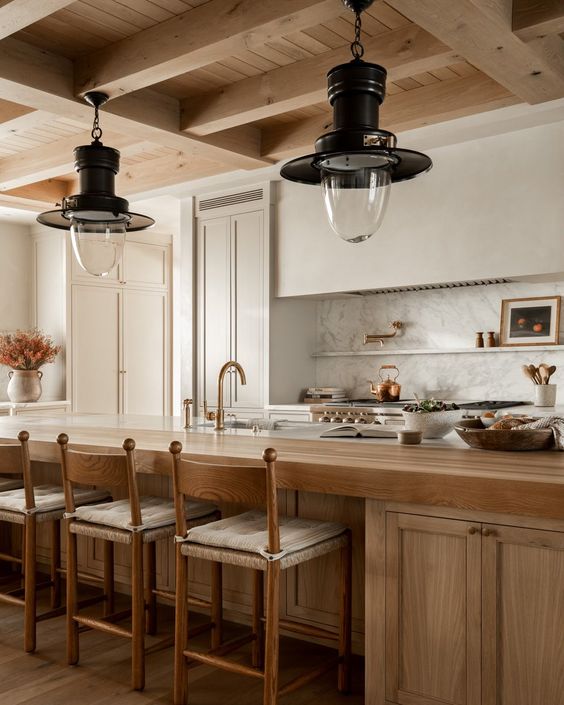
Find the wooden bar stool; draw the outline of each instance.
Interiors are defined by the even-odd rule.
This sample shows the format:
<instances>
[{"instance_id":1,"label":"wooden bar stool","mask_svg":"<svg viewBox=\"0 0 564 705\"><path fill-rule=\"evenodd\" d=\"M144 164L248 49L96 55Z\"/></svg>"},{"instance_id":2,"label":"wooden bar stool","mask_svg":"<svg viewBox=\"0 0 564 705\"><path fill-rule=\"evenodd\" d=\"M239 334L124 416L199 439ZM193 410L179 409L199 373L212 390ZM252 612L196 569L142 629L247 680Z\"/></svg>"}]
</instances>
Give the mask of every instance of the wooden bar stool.
<instances>
[{"instance_id":1,"label":"wooden bar stool","mask_svg":"<svg viewBox=\"0 0 564 705\"><path fill-rule=\"evenodd\" d=\"M263 705L276 705L279 696L293 691L338 664L338 690L347 693L350 687L352 554L350 529L334 523L278 516L276 475L275 470L276 451L268 448L263 454L264 466L231 466L197 462L181 457L182 447L180 441L170 443L172 458L174 497L177 510L176 587L176 621L174 687L174 705L184 705L187 694L187 659L260 679L264 681ZM204 653L188 648L188 612L186 608L188 561L192 557L251 568L254 572L254 589L252 630L250 634ZM338 634L279 618L280 571L334 551L340 551L340 623ZM279 689L278 680L279 627L298 633L338 640L338 654L321 667L299 676ZM206 500L245 503L267 511L252 511L195 528L187 527L182 510L186 495ZM252 666L244 665L225 658L227 653L252 640ZM264 575L266 575L266 602L264 603Z\"/></svg>"},{"instance_id":2,"label":"wooden bar stool","mask_svg":"<svg viewBox=\"0 0 564 705\"><path fill-rule=\"evenodd\" d=\"M175 508L173 500L160 497L139 497L134 453L135 441L126 438L122 446L126 454L92 454L69 449L67 434L60 434L57 440L60 446L66 506L65 516L68 542L67 555L67 662L73 666L79 659L79 626L91 628L132 640L132 687L137 690L143 690L145 679L145 649L144 640L145 626L150 633L156 630L155 550L157 540L171 538L175 533ZM77 599L78 571L77 560L77 538L78 534L104 540L104 579L106 602L103 618L96 618L79 614ZM131 551L131 609L114 615L113 547L115 543L130 545ZM75 499L76 484L85 482L126 493L128 498L92 506L77 506ZM191 527L214 520L219 516L216 506L208 502L188 500L180 510ZM120 626L116 622L131 615L131 629ZM211 609L211 603L198 601ZM144 546L146 567L144 572Z\"/></svg>"},{"instance_id":3,"label":"wooden bar stool","mask_svg":"<svg viewBox=\"0 0 564 705\"><path fill-rule=\"evenodd\" d=\"M33 485L28 446L29 434L26 430L18 434L19 444L0 444L0 473L6 475L13 473L15 479L9 488L10 480L5 478L4 486L0 483L0 521L23 526L22 557L1 553L0 560L21 565L23 576L23 587L0 594L0 602L24 607L24 650L32 653L36 647L36 626L38 622L64 614L65 609L60 607L60 573L60 522L65 510L65 501L62 487L54 485ZM36 580L37 525L46 524L50 526L51 540L50 579L40 584ZM108 496L106 492L82 488L77 493L76 504L101 501ZM51 591L51 609L38 615L36 602L37 590L48 587Z\"/></svg>"}]
</instances>

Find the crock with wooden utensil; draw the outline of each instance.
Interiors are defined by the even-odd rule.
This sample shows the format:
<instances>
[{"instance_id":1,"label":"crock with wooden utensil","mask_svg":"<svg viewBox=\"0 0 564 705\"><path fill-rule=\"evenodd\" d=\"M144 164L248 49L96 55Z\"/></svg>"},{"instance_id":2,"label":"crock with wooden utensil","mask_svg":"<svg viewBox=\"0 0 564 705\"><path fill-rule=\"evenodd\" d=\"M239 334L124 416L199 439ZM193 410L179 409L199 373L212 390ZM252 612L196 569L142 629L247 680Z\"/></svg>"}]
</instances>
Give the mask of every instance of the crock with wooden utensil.
<instances>
[{"instance_id":1,"label":"crock with wooden utensil","mask_svg":"<svg viewBox=\"0 0 564 705\"><path fill-rule=\"evenodd\" d=\"M526 377L533 381L535 392L535 396L534 405L538 407L554 407L556 400L557 384L550 384L550 379L556 371L556 365L549 365L542 363L537 367L531 364L522 366L522 370Z\"/></svg>"}]
</instances>

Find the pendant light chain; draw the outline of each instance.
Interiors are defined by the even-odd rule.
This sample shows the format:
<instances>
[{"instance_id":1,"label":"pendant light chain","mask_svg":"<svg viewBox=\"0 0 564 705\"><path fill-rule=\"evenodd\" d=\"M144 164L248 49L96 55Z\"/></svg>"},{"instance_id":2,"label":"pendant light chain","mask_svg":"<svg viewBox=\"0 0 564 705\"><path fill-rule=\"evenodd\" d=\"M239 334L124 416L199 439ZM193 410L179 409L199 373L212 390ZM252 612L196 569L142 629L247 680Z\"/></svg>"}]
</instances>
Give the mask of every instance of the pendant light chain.
<instances>
[{"instance_id":1,"label":"pendant light chain","mask_svg":"<svg viewBox=\"0 0 564 705\"><path fill-rule=\"evenodd\" d=\"M99 142L102 136L102 130L99 123L99 110L97 104L95 107L93 126L91 133L92 138L95 142Z\"/></svg>"},{"instance_id":2,"label":"pendant light chain","mask_svg":"<svg viewBox=\"0 0 564 705\"><path fill-rule=\"evenodd\" d=\"M357 11L355 14L356 15L355 24L355 38L351 45L351 51L355 61L360 61L364 54L364 47L361 41L361 30L362 28L361 13Z\"/></svg>"}]
</instances>

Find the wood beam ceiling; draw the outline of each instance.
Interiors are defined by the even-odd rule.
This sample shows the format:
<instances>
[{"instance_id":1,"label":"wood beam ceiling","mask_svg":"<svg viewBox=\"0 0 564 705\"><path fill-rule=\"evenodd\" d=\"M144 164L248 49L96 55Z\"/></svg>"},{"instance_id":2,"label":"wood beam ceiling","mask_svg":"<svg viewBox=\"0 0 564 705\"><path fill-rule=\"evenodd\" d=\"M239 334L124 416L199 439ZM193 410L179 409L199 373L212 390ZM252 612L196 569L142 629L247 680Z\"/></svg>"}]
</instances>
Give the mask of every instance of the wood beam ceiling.
<instances>
[{"instance_id":1,"label":"wood beam ceiling","mask_svg":"<svg viewBox=\"0 0 564 705\"><path fill-rule=\"evenodd\" d=\"M73 172L74 168L74 158L73 151L75 147L81 144L89 144L91 140L90 132L79 133L33 149L32 157L28 151L21 152L0 160L0 191L17 188L35 181L49 179ZM138 144L139 139L116 133L107 133L105 137L108 144L122 151L129 146Z\"/></svg>"},{"instance_id":2,"label":"wood beam ceiling","mask_svg":"<svg viewBox=\"0 0 564 705\"><path fill-rule=\"evenodd\" d=\"M229 135L214 135L213 140L191 136L179 129L180 106L178 100L148 89L113 100L104 108L103 127L128 135L180 150L188 154L218 161L235 168L254 168L265 165L265 161L258 152L252 154L253 146L242 140L235 140ZM12 38L0 42L0 94L13 102L67 116L88 124L92 119L92 108L74 96L73 83L73 63L64 57L53 55Z\"/></svg>"},{"instance_id":3,"label":"wood beam ceiling","mask_svg":"<svg viewBox=\"0 0 564 705\"><path fill-rule=\"evenodd\" d=\"M541 39L549 35L564 33L564 0L536 0L532 2L528 0L513 0L513 30L517 36L526 41Z\"/></svg>"},{"instance_id":4,"label":"wood beam ceiling","mask_svg":"<svg viewBox=\"0 0 564 705\"><path fill-rule=\"evenodd\" d=\"M448 80L397 94L388 97L382 106L381 123L384 128L399 132L480 112L508 106L520 102L514 95L485 75L477 73L468 77ZM284 159L296 156L313 150L313 143L324 132L331 128L331 115L321 115L295 123L289 123L268 129L263 132L263 148L268 155L276 159Z\"/></svg>"},{"instance_id":5,"label":"wood beam ceiling","mask_svg":"<svg viewBox=\"0 0 564 705\"><path fill-rule=\"evenodd\" d=\"M564 97L564 43L557 37L555 42L541 46L528 45L512 32L512 3L506 0L401 0L388 0L390 5L460 53L471 63L523 100L533 104Z\"/></svg>"},{"instance_id":6,"label":"wood beam ceiling","mask_svg":"<svg viewBox=\"0 0 564 705\"><path fill-rule=\"evenodd\" d=\"M182 128L195 134L204 135L322 102L327 97L326 76L328 69L350 60L350 46L345 46L223 87L220 91L208 94L196 99L189 98L182 102ZM369 39L364 42L366 56L376 58L388 71L388 80L393 81L442 67L462 60L460 56L430 34L415 25L409 25Z\"/></svg>"},{"instance_id":7,"label":"wood beam ceiling","mask_svg":"<svg viewBox=\"0 0 564 705\"><path fill-rule=\"evenodd\" d=\"M3 39L67 6L71 4L74 0L0 0L0 39Z\"/></svg>"},{"instance_id":8,"label":"wood beam ceiling","mask_svg":"<svg viewBox=\"0 0 564 705\"><path fill-rule=\"evenodd\" d=\"M112 96L120 95L146 87L244 51L259 47L270 39L301 30L318 24L321 18L326 19L337 16L344 11L340 0L234 0L211 0L204 4L98 51L79 59L76 65L76 92L81 95L90 90L102 90Z\"/></svg>"}]
</instances>

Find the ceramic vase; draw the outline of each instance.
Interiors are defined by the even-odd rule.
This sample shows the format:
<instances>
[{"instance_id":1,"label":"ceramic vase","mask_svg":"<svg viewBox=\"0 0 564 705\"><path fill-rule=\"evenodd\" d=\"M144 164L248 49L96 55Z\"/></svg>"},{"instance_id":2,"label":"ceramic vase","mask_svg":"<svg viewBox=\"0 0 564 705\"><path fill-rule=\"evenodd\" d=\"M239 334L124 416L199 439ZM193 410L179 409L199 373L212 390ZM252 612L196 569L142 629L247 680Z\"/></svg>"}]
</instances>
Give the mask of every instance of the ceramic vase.
<instances>
[{"instance_id":1,"label":"ceramic vase","mask_svg":"<svg viewBox=\"0 0 564 705\"><path fill-rule=\"evenodd\" d=\"M7 389L7 393L10 400L15 403L25 403L38 401L42 393L41 380L43 373L37 370L12 370L7 374L10 380Z\"/></svg>"}]
</instances>

